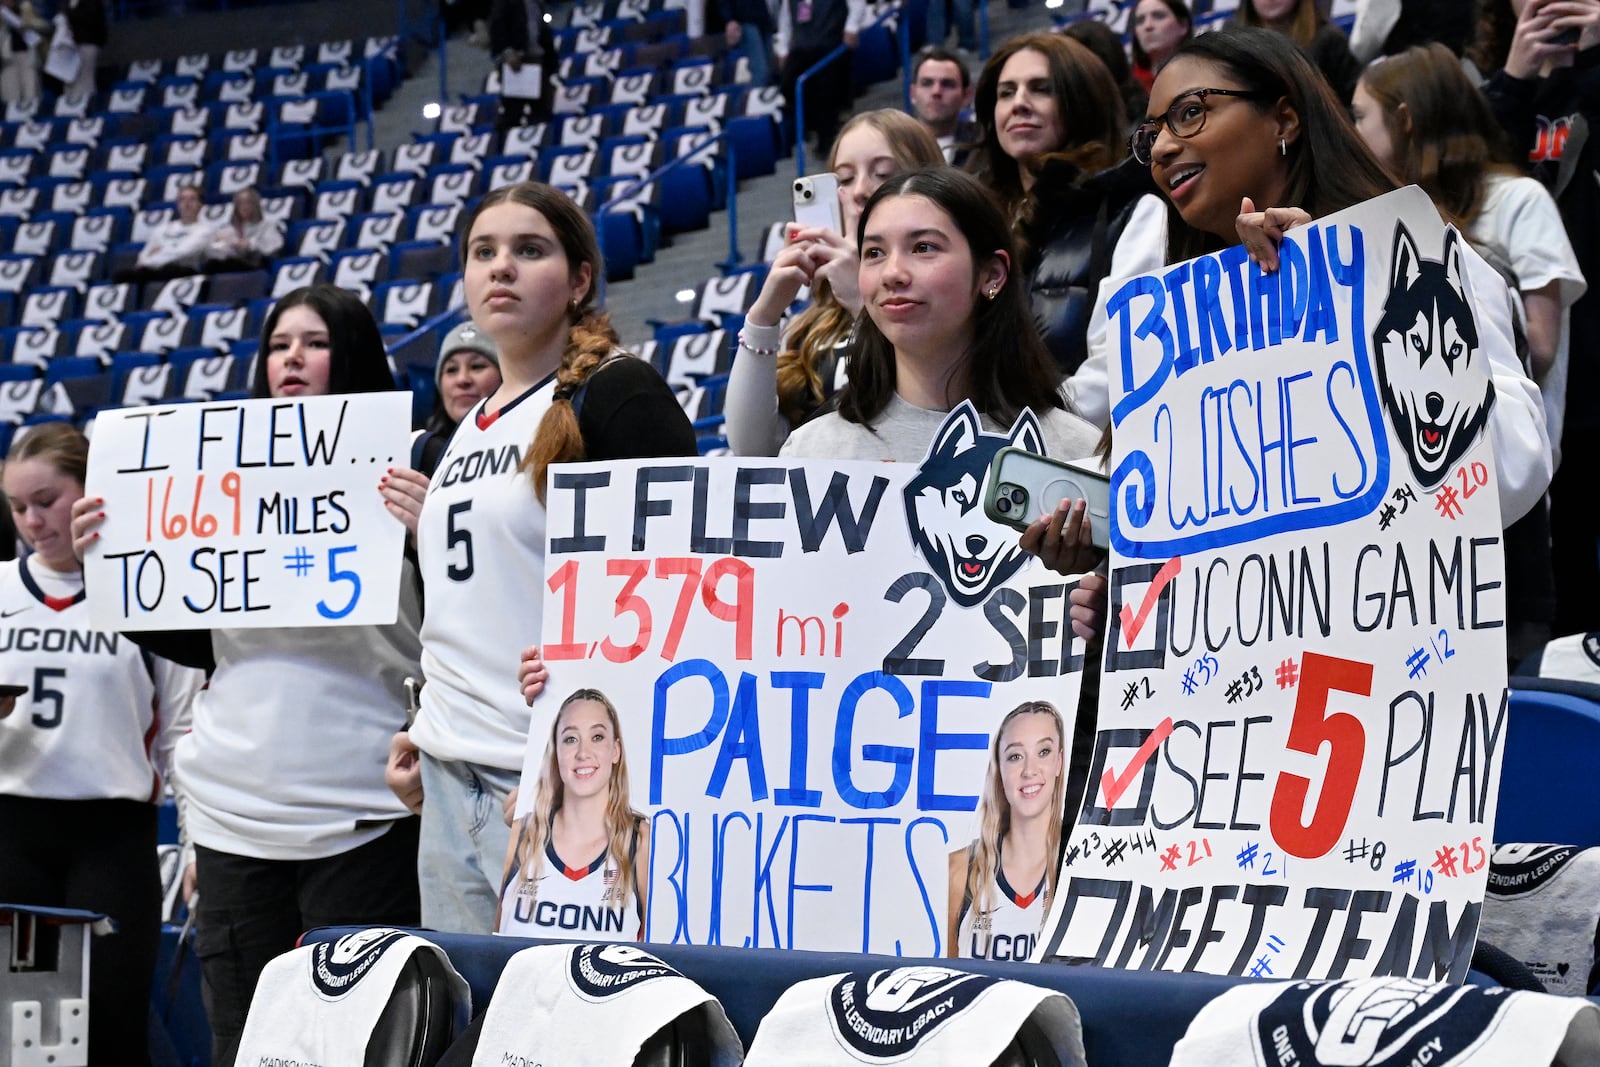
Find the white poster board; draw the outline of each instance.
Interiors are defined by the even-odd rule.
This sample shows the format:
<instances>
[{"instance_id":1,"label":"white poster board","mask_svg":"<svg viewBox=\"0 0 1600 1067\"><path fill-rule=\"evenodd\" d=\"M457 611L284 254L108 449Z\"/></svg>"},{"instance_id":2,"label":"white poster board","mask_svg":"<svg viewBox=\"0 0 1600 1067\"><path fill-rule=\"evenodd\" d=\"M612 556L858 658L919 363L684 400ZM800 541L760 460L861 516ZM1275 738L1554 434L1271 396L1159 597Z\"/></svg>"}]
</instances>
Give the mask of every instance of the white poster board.
<instances>
[{"instance_id":1,"label":"white poster board","mask_svg":"<svg viewBox=\"0 0 1600 1067\"><path fill-rule=\"evenodd\" d=\"M120 408L98 416L89 459L86 494L104 498L106 519L84 565L95 626L111 631L386 624L396 619L405 528L384 509L377 485L388 468L409 464L410 395L399 392Z\"/></svg>"},{"instance_id":2,"label":"white poster board","mask_svg":"<svg viewBox=\"0 0 1600 1067\"><path fill-rule=\"evenodd\" d=\"M602 691L619 712L633 808L649 819L646 940L933 956L951 954L948 871L972 840L996 723L1023 701L1047 701L1060 713L1063 743L1071 744L1085 645L1071 634L1068 595L1077 582L1053 573L1017 547L1018 534L984 517L981 491L991 455L1010 439L984 433L941 460L905 463L716 459L572 465L551 472L543 650L551 679L536 703L520 797L524 814L535 796L555 717L566 696L588 686ZM1030 929L986 939L980 949L993 958L1028 958L1047 909L1039 906ZM1050 791L1059 800L1066 773L1064 752Z\"/></svg>"},{"instance_id":3,"label":"white poster board","mask_svg":"<svg viewBox=\"0 0 1600 1067\"><path fill-rule=\"evenodd\" d=\"M1108 299L1114 434L1112 594L1096 748L1041 957L1119 967L1302 979L1399 975L1460 981L1467 971L1484 895L1506 723L1504 567L1489 417L1494 395L1487 368L1488 318L1505 291L1476 273L1421 191L1409 188L1289 233L1277 274L1263 274L1238 247L1128 281Z\"/></svg>"}]
</instances>

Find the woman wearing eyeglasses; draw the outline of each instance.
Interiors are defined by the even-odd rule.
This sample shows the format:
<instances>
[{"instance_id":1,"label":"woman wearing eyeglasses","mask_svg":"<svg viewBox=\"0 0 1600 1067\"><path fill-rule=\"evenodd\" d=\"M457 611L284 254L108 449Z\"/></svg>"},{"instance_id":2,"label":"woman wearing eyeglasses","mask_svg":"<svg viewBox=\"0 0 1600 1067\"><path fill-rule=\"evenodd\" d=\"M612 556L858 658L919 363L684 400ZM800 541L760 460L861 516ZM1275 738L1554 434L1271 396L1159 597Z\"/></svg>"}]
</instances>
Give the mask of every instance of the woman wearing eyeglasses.
<instances>
[{"instance_id":1,"label":"woman wearing eyeglasses","mask_svg":"<svg viewBox=\"0 0 1600 1067\"><path fill-rule=\"evenodd\" d=\"M1276 242L1288 228L1347 208L1396 188L1397 183L1366 146L1317 70L1289 40L1266 30L1239 28L1203 35L1185 44L1160 72L1153 86L1149 116L1135 131L1130 147L1169 200L1168 262L1183 261L1245 241L1254 259L1269 271L1277 267ZM1498 468L1502 521L1508 524L1526 513L1547 487L1551 472L1550 448L1539 390L1522 370L1511 335L1509 295L1497 272L1469 248L1466 258L1477 311L1481 348L1488 357L1496 394L1490 421ZM1072 399L1081 412L1097 399L1099 421L1106 422L1105 347L1102 343L1095 355L1100 375L1098 389L1080 388Z\"/></svg>"}]
</instances>

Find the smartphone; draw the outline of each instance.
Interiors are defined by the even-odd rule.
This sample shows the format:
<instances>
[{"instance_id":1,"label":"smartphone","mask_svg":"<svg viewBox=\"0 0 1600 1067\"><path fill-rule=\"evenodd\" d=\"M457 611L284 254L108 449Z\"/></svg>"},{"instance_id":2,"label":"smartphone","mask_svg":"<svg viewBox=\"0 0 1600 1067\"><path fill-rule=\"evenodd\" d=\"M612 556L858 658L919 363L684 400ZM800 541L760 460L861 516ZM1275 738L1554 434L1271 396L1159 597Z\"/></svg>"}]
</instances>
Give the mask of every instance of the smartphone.
<instances>
[{"instance_id":1,"label":"smartphone","mask_svg":"<svg viewBox=\"0 0 1600 1067\"><path fill-rule=\"evenodd\" d=\"M843 235L842 219L837 180L832 173L823 173L796 178L793 184L793 213L795 221L801 226L827 229L837 234Z\"/></svg>"},{"instance_id":2,"label":"smartphone","mask_svg":"<svg viewBox=\"0 0 1600 1067\"><path fill-rule=\"evenodd\" d=\"M1091 523L1091 544L1109 551L1110 517L1109 513L1110 493L1108 478L1097 471L1041 456L1022 449L1007 446L998 452L991 464L984 513L994 521L1024 532L1035 518L1056 507L1063 498L1087 500L1086 514Z\"/></svg>"},{"instance_id":3,"label":"smartphone","mask_svg":"<svg viewBox=\"0 0 1600 1067\"><path fill-rule=\"evenodd\" d=\"M31 691L31 687L25 685L5 684L0 684L0 698L7 697L21 697L26 695Z\"/></svg>"},{"instance_id":4,"label":"smartphone","mask_svg":"<svg viewBox=\"0 0 1600 1067\"><path fill-rule=\"evenodd\" d=\"M1550 38L1550 43L1554 45L1563 46L1572 46L1578 43L1580 35L1580 30L1575 27L1563 31L1555 35Z\"/></svg>"}]
</instances>

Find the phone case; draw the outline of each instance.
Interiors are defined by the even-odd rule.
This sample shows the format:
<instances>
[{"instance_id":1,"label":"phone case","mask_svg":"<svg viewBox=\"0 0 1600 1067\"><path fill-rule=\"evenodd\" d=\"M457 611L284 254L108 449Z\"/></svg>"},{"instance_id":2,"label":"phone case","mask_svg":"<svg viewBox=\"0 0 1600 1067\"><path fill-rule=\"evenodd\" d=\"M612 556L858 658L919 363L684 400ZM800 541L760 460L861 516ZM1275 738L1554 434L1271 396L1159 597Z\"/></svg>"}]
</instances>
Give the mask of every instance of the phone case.
<instances>
[{"instance_id":1,"label":"phone case","mask_svg":"<svg viewBox=\"0 0 1600 1067\"><path fill-rule=\"evenodd\" d=\"M842 219L838 196L837 179L831 174L825 173L796 178L793 184L793 210L795 221L801 226L823 228L842 234Z\"/></svg>"},{"instance_id":2,"label":"phone case","mask_svg":"<svg viewBox=\"0 0 1600 1067\"><path fill-rule=\"evenodd\" d=\"M1013 447L1001 448L992 461L984 507L985 514L992 520L1023 532L1040 515L1052 509L1064 498L1087 499L1087 515L1091 523L1091 544L1109 551L1110 517L1109 513L1110 493L1108 479L1100 473Z\"/></svg>"}]
</instances>

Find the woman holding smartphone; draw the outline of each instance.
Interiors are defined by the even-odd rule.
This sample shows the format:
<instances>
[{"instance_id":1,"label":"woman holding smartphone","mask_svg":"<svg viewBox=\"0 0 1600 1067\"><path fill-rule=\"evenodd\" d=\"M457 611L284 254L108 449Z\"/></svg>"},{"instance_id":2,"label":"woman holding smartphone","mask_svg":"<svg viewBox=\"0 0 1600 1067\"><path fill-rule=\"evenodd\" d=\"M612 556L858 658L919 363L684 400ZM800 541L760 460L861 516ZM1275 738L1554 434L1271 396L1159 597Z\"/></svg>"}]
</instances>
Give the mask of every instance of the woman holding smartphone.
<instances>
[{"instance_id":1,"label":"woman holding smartphone","mask_svg":"<svg viewBox=\"0 0 1600 1067\"><path fill-rule=\"evenodd\" d=\"M205 681L203 673L145 654L127 638L93 628L71 532L71 508L82 498L89 443L79 431L62 422L34 426L12 448L2 476L10 513L32 554L0 565L0 787L0 901L88 910L108 915L119 924L115 934L95 939L90 977L89 1063L148 1065L146 1025L161 924L161 885L157 859L157 812L174 745L190 725L189 703Z\"/></svg>"},{"instance_id":2,"label":"woman holding smartphone","mask_svg":"<svg viewBox=\"0 0 1600 1067\"><path fill-rule=\"evenodd\" d=\"M776 455L788 434L825 404L849 377L850 344L862 303L857 286L856 225L867 200L889 176L908 168L943 165L944 158L935 139L921 123L900 111L883 109L861 113L847 122L834 144L828 167L837 181L841 232L814 226L791 227L786 246L773 262L760 295L747 313L729 380L725 405L727 434L731 448L738 455ZM805 286L811 286L812 305L783 324L790 306Z\"/></svg>"}]
</instances>

